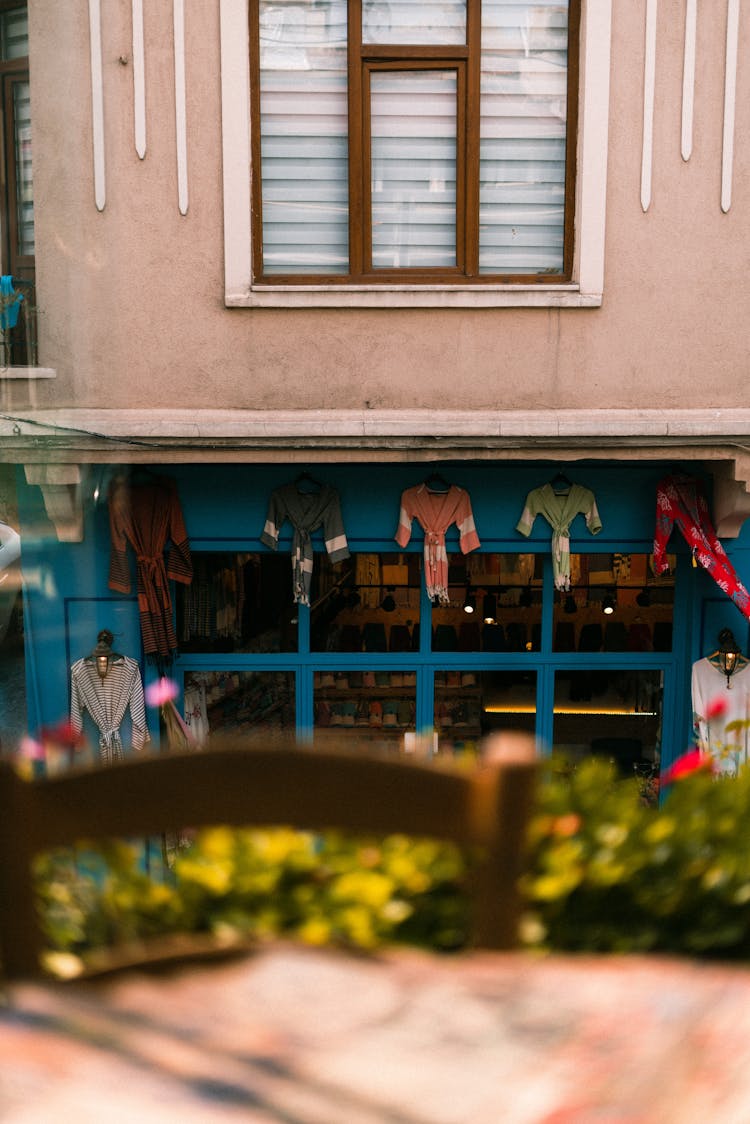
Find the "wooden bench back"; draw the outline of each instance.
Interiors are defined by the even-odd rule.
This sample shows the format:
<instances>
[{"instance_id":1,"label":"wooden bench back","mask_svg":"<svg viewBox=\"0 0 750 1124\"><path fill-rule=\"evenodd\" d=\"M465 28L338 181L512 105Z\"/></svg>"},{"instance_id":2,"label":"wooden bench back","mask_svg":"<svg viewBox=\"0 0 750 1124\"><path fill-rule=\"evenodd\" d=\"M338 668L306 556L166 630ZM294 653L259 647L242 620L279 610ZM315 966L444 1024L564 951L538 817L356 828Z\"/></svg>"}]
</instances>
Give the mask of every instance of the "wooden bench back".
<instances>
[{"instance_id":1,"label":"wooden bench back","mask_svg":"<svg viewBox=\"0 0 750 1124\"><path fill-rule=\"evenodd\" d=\"M531 804L534 772L532 739L513 737L496 739L491 761L470 770L352 753L294 748L260 748L222 747L199 753L133 758L106 768L73 770L66 775L30 781L21 778L7 762L0 762L0 958L6 979L39 975L41 940L31 875L33 857L44 850L85 840L154 835L168 830L216 824L239 826L283 825L310 830L337 828L355 831L429 836L479 848L480 859L472 887L474 943L480 948L511 948L516 942L519 908L516 884L521 869L524 834Z\"/></svg>"}]
</instances>

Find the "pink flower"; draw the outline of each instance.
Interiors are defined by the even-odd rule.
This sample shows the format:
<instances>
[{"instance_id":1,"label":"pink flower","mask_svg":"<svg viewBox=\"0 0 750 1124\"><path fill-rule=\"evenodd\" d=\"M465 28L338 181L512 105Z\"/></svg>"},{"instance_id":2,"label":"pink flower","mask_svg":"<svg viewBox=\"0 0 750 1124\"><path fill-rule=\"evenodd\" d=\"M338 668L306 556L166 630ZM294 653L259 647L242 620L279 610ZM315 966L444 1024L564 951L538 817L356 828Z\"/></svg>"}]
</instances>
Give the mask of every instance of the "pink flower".
<instances>
[{"instance_id":1,"label":"pink flower","mask_svg":"<svg viewBox=\"0 0 750 1124\"><path fill-rule=\"evenodd\" d=\"M45 760L45 751L42 744L29 736L24 736L19 743L19 755L26 760Z\"/></svg>"},{"instance_id":2,"label":"pink flower","mask_svg":"<svg viewBox=\"0 0 750 1124\"><path fill-rule=\"evenodd\" d=\"M669 784L699 770L713 768L713 759L711 755L698 749L694 749L677 758L664 773L662 779L664 784Z\"/></svg>"},{"instance_id":3,"label":"pink flower","mask_svg":"<svg viewBox=\"0 0 750 1124\"><path fill-rule=\"evenodd\" d=\"M727 708L726 700L721 696L717 696L708 703L705 718L709 721L723 716Z\"/></svg>"},{"instance_id":4,"label":"pink flower","mask_svg":"<svg viewBox=\"0 0 750 1124\"><path fill-rule=\"evenodd\" d=\"M162 676L157 682L149 684L145 692L146 701L150 707L158 707L163 705L172 700L178 695L179 691L178 685L174 681Z\"/></svg>"}]
</instances>

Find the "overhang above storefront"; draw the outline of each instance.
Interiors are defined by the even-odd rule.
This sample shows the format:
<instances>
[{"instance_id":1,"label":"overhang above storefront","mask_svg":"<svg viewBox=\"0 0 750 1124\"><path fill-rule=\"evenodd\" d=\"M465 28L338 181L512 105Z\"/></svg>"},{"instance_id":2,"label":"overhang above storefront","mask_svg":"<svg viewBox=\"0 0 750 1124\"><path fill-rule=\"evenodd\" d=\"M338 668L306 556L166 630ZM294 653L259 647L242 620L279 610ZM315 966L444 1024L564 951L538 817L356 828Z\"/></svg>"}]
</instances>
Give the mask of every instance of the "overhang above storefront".
<instances>
[{"instance_id":1,"label":"overhang above storefront","mask_svg":"<svg viewBox=\"0 0 750 1124\"><path fill-rule=\"evenodd\" d=\"M598 410L344 410L204 410L164 409L122 410L57 408L0 415L0 460L29 466L28 479L46 488L65 488L67 502L75 508L76 481L40 479L38 465L78 465L83 479L87 464L221 462L249 463L338 461L423 462L452 460L661 461L699 464L714 477L714 520L720 536L735 537L750 512L750 409Z\"/></svg>"}]
</instances>

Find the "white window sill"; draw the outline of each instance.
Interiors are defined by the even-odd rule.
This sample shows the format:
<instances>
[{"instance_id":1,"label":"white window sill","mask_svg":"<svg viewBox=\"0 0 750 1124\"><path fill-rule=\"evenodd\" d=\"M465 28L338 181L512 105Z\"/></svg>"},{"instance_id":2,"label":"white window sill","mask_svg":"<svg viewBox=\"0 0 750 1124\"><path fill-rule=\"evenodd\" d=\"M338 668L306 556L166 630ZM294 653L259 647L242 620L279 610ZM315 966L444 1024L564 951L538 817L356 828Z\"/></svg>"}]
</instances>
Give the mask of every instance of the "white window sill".
<instances>
[{"instance_id":1,"label":"white window sill","mask_svg":"<svg viewBox=\"0 0 750 1124\"><path fill-rule=\"evenodd\" d=\"M532 308L556 307L569 308L596 308L602 305L602 293L582 293L577 285L566 284L550 285L430 285L336 286L314 285L279 285L266 284L254 286L249 292L226 293L225 301L226 307L273 308L503 308L511 307Z\"/></svg>"},{"instance_id":2,"label":"white window sill","mask_svg":"<svg viewBox=\"0 0 750 1124\"><path fill-rule=\"evenodd\" d=\"M7 379L23 379L32 380L48 378L56 378L56 369L43 367L36 367L12 366L10 367L0 367L0 380Z\"/></svg>"}]
</instances>

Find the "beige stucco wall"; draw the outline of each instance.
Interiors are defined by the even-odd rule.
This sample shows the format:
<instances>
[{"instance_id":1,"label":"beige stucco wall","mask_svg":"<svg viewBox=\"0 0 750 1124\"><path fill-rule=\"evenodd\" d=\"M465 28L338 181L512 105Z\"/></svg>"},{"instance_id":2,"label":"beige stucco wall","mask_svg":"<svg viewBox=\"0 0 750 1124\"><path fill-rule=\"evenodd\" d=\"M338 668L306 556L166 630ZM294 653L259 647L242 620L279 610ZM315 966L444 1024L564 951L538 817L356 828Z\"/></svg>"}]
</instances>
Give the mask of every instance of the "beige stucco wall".
<instances>
[{"instance_id":1,"label":"beige stucco wall","mask_svg":"<svg viewBox=\"0 0 750 1124\"><path fill-rule=\"evenodd\" d=\"M604 304L600 309L530 310L227 310L224 305L218 0L191 0L186 6L186 50L189 210L183 217L177 207L171 4L145 4L148 154L141 162L133 144L133 84L130 3L102 0L107 199L102 213L94 205L87 3L83 0L35 0L30 7L38 281L41 311L40 362L57 369L57 377L35 387L39 406L241 408L530 408L747 406L750 325L746 293L750 248L750 8L741 13L733 202L728 215L719 208L726 16L722 0L699 6L693 155L687 164L679 154L685 0L661 0L659 6L652 202L646 215L640 205L645 0L614 0Z\"/></svg>"}]
</instances>

